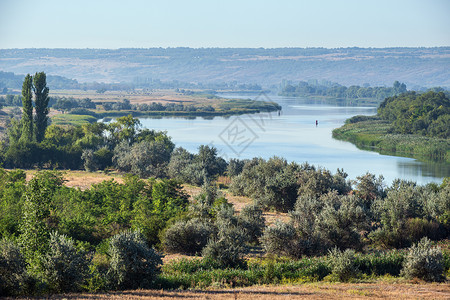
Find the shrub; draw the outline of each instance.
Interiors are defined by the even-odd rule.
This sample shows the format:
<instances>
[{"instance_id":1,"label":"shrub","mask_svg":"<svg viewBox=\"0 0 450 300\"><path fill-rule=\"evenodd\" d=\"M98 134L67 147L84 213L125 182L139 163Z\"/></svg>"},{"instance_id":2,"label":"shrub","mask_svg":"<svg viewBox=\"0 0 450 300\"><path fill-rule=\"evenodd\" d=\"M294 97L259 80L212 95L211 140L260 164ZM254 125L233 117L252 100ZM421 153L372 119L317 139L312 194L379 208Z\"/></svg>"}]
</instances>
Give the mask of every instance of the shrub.
<instances>
[{"instance_id":1,"label":"shrub","mask_svg":"<svg viewBox=\"0 0 450 300\"><path fill-rule=\"evenodd\" d=\"M51 290L58 292L70 292L79 290L81 285L87 277L88 267L90 261L87 257L86 253L82 251L78 252L74 245L73 241L64 235L61 235L56 232L50 233L49 252L43 257L41 266L44 279L49 285Z\"/></svg>"},{"instance_id":2,"label":"shrub","mask_svg":"<svg viewBox=\"0 0 450 300\"><path fill-rule=\"evenodd\" d=\"M164 247L166 251L171 252L185 253L192 255L199 253L206 245L210 236L214 230L212 224L196 219L185 221L179 221L166 230L164 236Z\"/></svg>"},{"instance_id":3,"label":"shrub","mask_svg":"<svg viewBox=\"0 0 450 300\"><path fill-rule=\"evenodd\" d=\"M260 158L256 158L246 161L240 174L233 177L230 187L230 191L237 195L245 195L257 199L259 204L265 209L273 208L279 211L287 212L292 209L296 200L298 187L297 174L301 167L295 163L288 163L285 159L274 157L266 161Z\"/></svg>"},{"instance_id":4,"label":"shrub","mask_svg":"<svg viewBox=\"0 0 450 300\"><path fill-rule=\"evenodd\" d=\"M363 209L359 205L355 196L340 196L331 192L326 195L330 195L329 200L336 202L334 203L328 202L317 217L316 224L316 231L324 245L336 246L341 249L352 248L358 249L362 246L360 239L359 230L363 229L367 223Z\"/></svg>"},{"instance_id":5,"label":"shrub","mask_svg":"<svg viewBox=\"0 0 450 300\"><path fill-rule=\"evenodd\" d=\"M245 243L248 242L246 232L239 225L237 219L234 214L234 209L231 207L223 204L217 212L215 224L218 230L218 234L217 237L209 240L206 246L203 250L203 255L206 259L210 259L217 262L224 267L233 267L243 264L242 257L246 249Z\"/></svg>"},{"instance_id":6,"label":"shrub","mask_svg":"<svg viewBox=\"0 0 450 300\"><path fill-rule=\"evenodd\" d=\"M443 274L444 270L443 261L443 257L440 247L433 248L429 239L425 237L421 239L418 243L409 248L409 252L406 256L403 264L402 275L408 278L419 278L428 281L441 281L444 279Z\"/></svg>"},{"instance_id":7,"label":"shrub","mask_svg":"<svg viewBox=\"0 0 450 300\"><path fill-rule=\"evenodd\" d=\"M4 296L13 295L18 295L25 291L31 282L26 270L26 262L18 246L11 241L4 239L0 241L0 295Z\"/></svg>"},{"instance_id":8,"label":"shrub","mask_svg":"<svg viewBox=\"0 0 450 300\"><path fill-rule=\"evenodd\" d=\"M343 282L348 282L349 280L358 276L359 270L356 263L355 252L354 250L347 249L343 252L336 247L329 251L328 259L332 270L331 279Z\"/></svg>"},{"instance_id":9,"label":"shrub","mask_svg":"<svg viewBox=\"0 0 450 300\"><path fill-rule=\"evenodd\" d=\"M274 225L266 228L262 237L261 238L261 242L264 248L268 254L283 255L294 257L300 257L302 252L300 248L299 249L298 238L294 226L290 223L285 223L278 220Z\"/></svg>"},{"instance_id":10,"label":"shrub","mask_svg":"<svg viewBox=\"0 0 450 300\"><path fill-rule=\"evenodd\" d=\"M207 244L205 248L203 249L202 254L207 260L211 260L217 263L223 267L234 267L239 266L243 264L242 258L245 248L242 241L245 233L237 228L234 228L234 230L228 230L230 236L224 236L214 239L210 239Z\"/></svg>"},{"instance_id":11,"label":"shrub","mask_svg":"<svg viewBox=\"0 0 450 300\"><path fill-rule=\"evenodd\" d=\"M99 168L98 167L94 158L94 151L91 149L85 149L84 151L83 149L82 155L81 157L84 163L84 167L86 171L90 172L95 171Z\"/></svg>"},{"instance_id":12,"label":"shrub","mask_svg":"<svg viewBox=\"0 0 450 300\"><path fill-rule=\"evenodd\" d=\"M161 177L165 177L166 168L169 162L172 149L168 148L164 141L147 141L145 140L129 146L125 140L114 149L113 161L118 169L125 172L130 172L141 177L151 177L149 176Z\"/></svg>"},{"instance_id":13,"label":"shrub","mask_svg":"<svg viewBox=\"0 0 450 300\"><path fill-rule=\"evenodd\" d=\"M231 177L239 175L241 173L246 162L246 160L233 159L232 157L229 162L226 170L226 174Z\"/></svg>"},{"instance_id":14,"label":"shrub","mask_svg":"<svg viewBox=\"0 0 450 300\"><path fill-rule=\"evenodd\" d=\"M262 211L257 205L246 205L241 211L239 216L238 221L240 225L245 231L247 236L247 241L256 243L262 235L265 223L263 216Z\"/></svg>"},{"instance_id":15,"label":"shrub","mask_svg":"<svg viewBox=\"0 0 450 300\"><path fill-rule=\"evenodd\" d=\"M84 162L84 168L88 171L95 171L99 169L103 170L104 169L109 166L112 165L112 159L113 155L112 151L111 151L105 147L103 147L94 152L92 149L87 149L83 150L82 155L81 157Z\"/></svg>"},{"instance_id":16,"label":"shrub","mask_svg":"<svg viewBox=\"0 0 450 300\"><path fill-rule=\"evenodd\" d=\"M159 273L162 262L161 257L154 249L148 247L143 236L140 231L126 231L112 237L109 245L110 265L108 273L110 277L112 287L120 289L131 289L149 287L157 274Z\"/></svg>"}]
</instances>

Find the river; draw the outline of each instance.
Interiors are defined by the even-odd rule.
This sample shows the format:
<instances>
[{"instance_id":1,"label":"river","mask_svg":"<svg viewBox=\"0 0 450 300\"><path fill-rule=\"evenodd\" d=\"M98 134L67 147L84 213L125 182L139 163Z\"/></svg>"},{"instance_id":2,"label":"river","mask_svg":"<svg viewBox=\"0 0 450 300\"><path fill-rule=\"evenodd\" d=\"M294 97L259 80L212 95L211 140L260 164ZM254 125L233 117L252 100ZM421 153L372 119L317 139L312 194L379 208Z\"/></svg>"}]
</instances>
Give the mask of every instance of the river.
<instances>
[{"instance_id":1,"label":"river","mask_svg":"<svg viewBox=\"0 0 450 300\"><path fill-rule=\"evenodd\" d=\"M160 130L166 130L171 137L176 146L181 146L192 152L197 152L198 146L203 144L215 146L219 154L226 159L233 158L246 158L261 157L267 159L275 155L300 163L307 162L314 165L326 168L333 172L338 168L342 168L349 174L349 178L353 179L367 172L384 176L386 185L390 185L395 178L410 180L422 184L433 182L440 183L444 177L450 176L450 164L446 163L423 162L414 159L380 154L359 149L351 143L336 140L332 138L332 130L342 125L346 119L355 115L373 115L377 112L375 107L363 106L342 106L323 101L316 101L306 98L290 98L292 97L223 94L222 97L231 98L269 99L280 104L283 108L280 113L276 112L207 119L200 117L190 119L170 117L164 118L140 118L141 122L145 128Z\"/></svg>"}]
</instances>

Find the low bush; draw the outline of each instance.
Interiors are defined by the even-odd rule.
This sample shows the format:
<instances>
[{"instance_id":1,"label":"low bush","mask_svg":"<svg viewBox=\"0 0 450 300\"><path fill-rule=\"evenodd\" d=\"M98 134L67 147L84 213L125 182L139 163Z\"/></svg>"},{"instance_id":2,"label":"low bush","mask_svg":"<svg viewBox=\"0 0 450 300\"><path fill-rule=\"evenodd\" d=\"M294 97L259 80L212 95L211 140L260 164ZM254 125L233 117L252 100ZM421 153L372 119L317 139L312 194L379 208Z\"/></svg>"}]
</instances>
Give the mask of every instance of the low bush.
<instances>
[{"instance_id":1,"label":"low bush","mask_svg":"<svg viewBox=\"0 0 450 300\"><path fill-rule=\"evenodd\" d=\"M403 268L401 274L407 278L419 278L428 281L443 281L444 277L443 275L444 271L444 261L442 252L439 247L432 247L431 242L428 238L423 238L416 244L410 247L403 264Z\"/></svg>"},{"instance_id":2,"label":"low bush","mask_svg":"<svg viewBox=\"0 0 450 300\"><path fill-rule=\"evenodd\" d=\"M342 282L347 282L354 278L358 277L360 271L356 262L355 252L354 250L346 249L344 252L335 247L329 251L328 259L332 271L331 275L331 279Z\"/></svg>"},{"instance_id":3,"label":"low bush","mask_svg":"<svg viewBox=\"0 0 450 300\"><path fill-rule=\"evenodd\" d=\"M42 270L43 280L48 283L49 289L55 292L71 292L80 290L81 285L86 279L88 270L89 260L86 253L82 251L78 252L72 240L63 235L54 232L50 234L49 251L42 259Z\"/></svg>"},{"instance_id":4,"label":"low bush","mask_svg":"<svg viewBox=\"0 0 450 300\"><path fill-rule=\"evenodd\" d=\"M262 210L256 205L247 205L242 209L238 218L238 222L245 231L247 236L248 241L253 243L257 243L262 235L264 229L265 223Z\"/></svg>"},{"instance_id":5,"label":"low bush","mask_svg":"<svg viewBox=\"0 0 450 300\"><path fill-rule=\"evenodd\" d=\"M32 288L32 278L28 274L26 268L26 262L22 254L18 245L9 240L4 239L0 241L0 295L5 296L15 296L29 292L30 288Z\"/></svg>"},{"instance_id":6,"label":"low bush","mask_svg":"<svg viewBox=\"0 0 450 300\"><path fill-rule=\"evenodd\" d=\"M217 229L217 235L209 240L206 246L203 250L202 253L205 258L213 260L217 262L224 267L232 267L241 266L243 263L243 255L247 250L247 246L246 244L249 240L246 232L239 223L233 207L225 203L218 207L215 214L215 225Z\"/></svg>"},{"instance_id":7,"label":"low bush","mask_svg":"<svg viewBox=\"0 0 450 300\"><path fill-rule=\"evenodd\" d=\"M278 221L273 225L266 228L262 237L261 238L261 242L265 250L268 254L275 255L295 257L300 257L302 252L298 244L298 237L296 231L294 227L291 223L285 223Z\"/></svg>"},{"instance_id":8,"label":"low bush","mask_svg":"<svg viewBox=\"0 0 450 300\"><path fill-rule=\"evenodd\" d=\"M210 239L205 247L202 252L203 256L207 259L213 260L223 267L234 267L243 265L243 255L245 251L245 233L241 228L234 227L227 230L226 233L221 234L220 232L217 238Z\"/></svg>"},{"instance_id":9,"label":"low bush","mask_svg":"<svg viewBox=\"0 0 450 300\"><path fill-rule=\"evenodd\" d=\"M164 248L167 252L182 253L193 255L201 252L214 230L213 224L197 219L192 219L187 221L179 221L167 229L164 234L163 241Z\"/></svg>"},{"instance_id":10,"label":"low bush","mask_svg":"<svg viewBox=\"0 0 450 300\"><path fill-rule=\"evenodd\" d=\"M161 256L153 249L148 247L143 236L140 231L128 231L116 235L111 238L109 246L110 264L108 275L110 278L112 287L119 289L130 289L150 287L157 274L160 272L160 266L162 263Z\"/></svg>"}]
</instances>

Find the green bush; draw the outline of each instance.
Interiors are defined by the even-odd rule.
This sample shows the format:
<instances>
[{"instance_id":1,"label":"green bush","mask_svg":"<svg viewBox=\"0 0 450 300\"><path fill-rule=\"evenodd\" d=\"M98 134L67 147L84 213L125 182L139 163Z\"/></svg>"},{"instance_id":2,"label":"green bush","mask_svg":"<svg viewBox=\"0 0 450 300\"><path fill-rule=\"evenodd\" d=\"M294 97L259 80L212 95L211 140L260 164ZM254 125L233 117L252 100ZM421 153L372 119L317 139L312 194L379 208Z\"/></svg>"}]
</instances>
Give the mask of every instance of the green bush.
<instances>
[{"instance_id":1,"label":"green bush","mask_svg":"<svg viewBox=\"0 0 450 300\"><path fill-rule=\"evenodd\" d=\"M402 266L404 259L404 253L400 251L395 250L391 250L386 252L376 252L365 254L357 254L356 259L356 263L360 271L365 274L370 275L380 276L388 274L393 276L397 276L401 273Z\"/></svg>"},{"instance_id":2,"label":"green bush","mask_svg":"<svg viewBox=\"0 0 450 300\"><path fill-rule=\"evenodd\" d=\"M90 260L84 251L77 251L73 241L65 236L54 232L50 233L49 250L42 259L41 265L43 280L49 284L50 290L57 292L71 292L80 290L81 284L83 284L87 277L88 267Z\"/></svg>"},{"instance_id":3,"label":"green bush","mask_svg":"<svg viewBox=\"0 0 450 300\"><path fill-rule=\"evenodd\" d=\"M161 256L153 249L148 247L143 236L140 231L127 231L113 236L110 241L108 253L110 257L110 265L108 273L113 288L122 289L131 289L149 287L152 285L153 281L160 270L160 266L162 263Z\"/></svg>"},{"instance_id":4,"label":"green bush","mask_svg":"<svg viewBox=\"0 0 450 300\"><path fill-rule=\"evenodd\" d=\"M329 197L325 197L325 205L316 219L316 233L322 242L322 247L331 247L336 246L341 249L351 248L356 249L361 249L362 245L359 232L365 229L367 223L366 216L362 207L358 204L359 200L353 195L340 196L330 191Z\"/></svg>"},{"instance_id":5,"label":"green bush","mask_svg":"<svg viewBox=\"0 0 450 300\"><path fill-rule=\"evenodd\" d=\"M428 281L443 281L444 264L443 255L441 249L438 247L433 248L429 239L425 237L421 239L418 243L410 247L403 264L402 275L408 278L419 278Z\"/></svg>"},{"instance_id":6,"label":"green bush","mask_svg":"<svg viewBox=\"0 0 450 300\"><path fill-rule=\"evenodd\" d=\"M291 223L285 223L278 220L275 224L266 228L262 237L261 238L261 242L265 250L268 254L277 255L283 255L293 257L300 257L303 251L299 246L298 241L298 237L296 231L294 227Z\"/></svg>"},{"instance_id":7,"label":"green bush","mask_svg":"<svg viewBox=\"0 0 450 300\"><path fill-rule=\"evenodd\" d=\"M187 221L180 221L171 226L165 231L163 240L164 249L169 252L182 253L193 255L201 252L207 243L209 238L214 230L213 225L208 222L203 221L199 219L192 219Z\"/></svg>"},{"instance_id":8,"label":"green bush","mask_svg":"<svg viewBox=\"0 0 450 300\"><path fill-rule=\"evenodd\" d=\"M257 243L262 235L264 228L265 222L262 210L256 205L246 205L241 211L238 218L238 222L245 231L249 242Z\"/></svg>"},{"instance_id":9,"label":"green bush","mask_svg":"<svg viewBox=\"0 0 450 300\"><path fill-rule=\"evenodd\" d=\"M233 267L242 265L243 261L243 255L247 249L245 243L248 242L248 237L244 229L238 224L238 220L234 213L234 209L227 205L222 205L217 212L215 225L218 231L217 237L211 238L208 242L202 253L205 258L213 260L225 267Z\"/></svg>"},{"instance_id":10,"label":"green bush","mask_svg":"<svg viewBox=\"0 0 450 300\"><path fill-rule=\"evenodd\" d=\"M28 274L26 268L26 262L18 246L18 245L9 240L4 239L0 241L0 295L4 296L13 295L19 295L30 291L33 284L32 278Z\"/></svg>"},{"instance_id":11,"label":"green bush","mask_svg":"<svg viewBox=\"0 0 450 300\"><path fill-rule=\"evenodd\" d=\"M331 266L332 273L331 274L331 278L338 281L343 282L347 282L354 278L356 278L360 272L356 263L355 252L354 250L346 249L344 252L335 247L329 251L328 259Z\"/></svg>"}]
</instances>

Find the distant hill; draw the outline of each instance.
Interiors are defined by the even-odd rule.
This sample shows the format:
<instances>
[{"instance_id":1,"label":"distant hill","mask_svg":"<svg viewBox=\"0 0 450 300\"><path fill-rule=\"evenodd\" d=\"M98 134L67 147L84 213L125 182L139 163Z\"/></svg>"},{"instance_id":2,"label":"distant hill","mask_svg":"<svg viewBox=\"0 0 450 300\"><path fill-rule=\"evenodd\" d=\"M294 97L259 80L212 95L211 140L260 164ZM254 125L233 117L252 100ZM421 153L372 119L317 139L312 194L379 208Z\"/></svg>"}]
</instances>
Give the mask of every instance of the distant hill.
<instances>
[{"instance_id":1,"label":"distant hill","mask_svg":"<svg viewBox=\"0 0 450 300\"><path fill-rule=\"evenodd\" d=\"M255 83L267 86L278 84L283 80L302 81L313 79L334 81L347 86L367 83L373 86L389 86L396 80L403 82L410 88L417 86L429 87L436 86L450 87L450 47L439 47L435 48L341 48L335 49L313 48L277 48L273 49L255 48L161 48L139 49L0 49L0 70L20 74L32 73L43 71L50 75L62 76L84 82L140 82L156 79L165 81L177 80L187 82L230 82Z\"/></svg>"}]
</instances>

